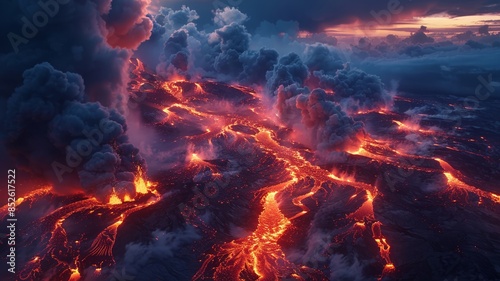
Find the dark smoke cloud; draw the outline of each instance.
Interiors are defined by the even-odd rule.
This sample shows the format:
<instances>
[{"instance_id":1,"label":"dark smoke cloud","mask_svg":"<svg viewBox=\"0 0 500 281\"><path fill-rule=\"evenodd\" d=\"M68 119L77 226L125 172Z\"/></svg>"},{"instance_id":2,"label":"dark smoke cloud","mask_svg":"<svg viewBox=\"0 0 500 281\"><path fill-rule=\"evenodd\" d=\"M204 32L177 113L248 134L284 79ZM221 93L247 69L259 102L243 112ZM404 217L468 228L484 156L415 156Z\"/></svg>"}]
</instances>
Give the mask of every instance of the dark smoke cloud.
<instances>
[{"instance_id":1,"label":"dark smoke cloud","mask_svg":"<svg viewBox=\"0 0 500 281\"><path fill-rule=\"evenodd\" d=\"M238 81L243 84L250 85L260 85L265 84L267 71L271 70L276 63L279 55L275 50L264 48L257 50L250 50L251 35L241 23L247 19L246 15L234 8L227 8L215 11L213 20L214 25L199 31L197 25L191 20L197 20L195 16L189 17L185 16L183 21L179 22L176 26L183 24L178 30L171 30L172 25L164 22L171 22L170 17L177 14L190 15L197 13L184 6L181 10L162 9L161 14L152 18L157 30L166 34L171 34L167 40L161 55L160 64L156 67L158 72L166 76L179 75L187 78L209 76L225 81ZM162 43L149 41L142 45L136 54L140 59L144 58L148 61L154 62L149 54L155 51L154 46Z\"/></svg>"},{"instance_id":2,"label":"dark smoke cloud","mask_svg":"<svg viewBox=\"0 0 500 281\"><path fill-rule=\"evenodd\" d=\"M107 41L111 46L116 47L132 49L136 49L143 41L149 37L152 29L152 22L146 15L146 11L149 1L114 0L113 0L111 3L111 10L103 17L106 23L107 32Z\"/></svg>"},{"instance_id":3,"label":"dark smoke cloud","mask_svg":"<svg viewBox=\"0 0 500 281\"><path fill-rule=\"evenodd\" d=\"M286 87L295 84L302 85L309 76L308 69L301 59L300 56L294 53L290 53L279 60L278 64L275 65L274 69L266 74L267 82L267 86L270 91L273 92L280 86Z\"/></svg>"},{"instance_id":4,"label":"dark smoke cloud","mask_svg":"<svg viewBox=\"0 0 500 281\"><path fill-rule=\"evenodd\" d=\"M243 66L243 70L240 74L238 78L242 83L249 84L253 84L262 85L266 83L266 73L271 70L278 61L278 57L279 55L277 51L270 49L265 49L263 48L258 51L248 50L240 55L239 59Z\"/></svg>"},{"instance_id":5,"label":"dark smoke cloud","mask_svg":"<svg viewBox=\"0 0 500 281\"><path fill-rule=\"evenodd\" d=\"M161 74L167 72L166 77L173 72L182 74L186 73L188 69L188 65L189 53L187 39L188 36L185 30L178 30L173 33L168 39L165 44L164 49L164 53L160 60L162 61L157 68L157 72Z\"/></svg>"},{"instance_id":6,"label":"dark smoke cloud","mask_svg":"<svg viewBox=\"0 0 500 281\"><path fill-rule=\"evenodd\" d=\"M187 24L196 20L200 17L195 10L191 10L190 8L183 5L179 10L174 10L170 8L162 8L159 15L156 20L162 25L164 25L171 30L175 30L180 28Z\"/></svg>"},{"instance_id":7,"label":"dark smoke cloud","mask_svg":"<svg viewBox=\"0 0 500 281\"><path fill-rule=\"evenodd\" d=\"M15 40L13 44L8 40L1 40L0 45L0 63L4 66L0 71L0 89L4 98L10 95L22 82L22 74L25 70L45 61L51 63L55 68L80 74L85 81L86 97L92 101L98 101L107 106L123 107L125 103L126 84L128 79L127 66L131 52L125 48L135 48L143 41L149 37L152 26L150 19L145 16L146 0L123 0L111 1L107 0L63 1L48 1L41 1L48 4L50 15L37 2L15 1L4 2L4 9L9 12L0 18L1 34L6 39L8 34L14 34L25 39ZM38 28L34 23L33 13L44 12L47 17L46 24Z\"/></svg>"},{"instance_id":8,"label":"dark smoke cloud","mask_svg":"<svg viewBox=\"0 0 500 281\"><path fill-rule=\"evenodd\" d=\"M6 163L14 163L31 173L42 177L58 187L65 186L65 191L83 188L103 197L114 186L124 192L129 191L134 171L143 164L136 148L129 144L126 135L125 119L117 112L124 112L128 97L126 87L129 78L128 65L132 50L151 35L152 23L146 16L147 0L86 0L78 1L46 0L42 1L9 1L4 4L4 9L9 12L0 18L0 28L2 36L7 39L0 42L0 62L3 66L0 70L0 107L2 114L2 123L0 132L6 155L1 154ZM51 168L52 161L56 160L62 164L66 163L67 150L82 149L80 140L84 139L83 130L93 130L102 122L108 125L109 132L103 132L103 140L70 171L64 174L62 183Z\"/></svg>"},{"instance_id":9,"label":"dark smoke cloud","mask_svg":"<svg viewBox=\"0 0 500 281\"><path fill-rule=\"evenodd\" d=\"M64 73L54 69L49 63L42 63L24 72L24 82L9 99L6 114L6 143L9 150L16 158L18 166L34 173L40 173L46 178L51 178L56 188L63 192L72 187L76 181L84 190L103 197L114 189L122 196L135 194L133 180L138 167L144 168L144 162L135 147L128 142L127 129L124 117L115 110L106 108L97 103L84 102L84 84L81 75L68 72Z\"/></svg>"},{"instance_id":10,"label":"dark smoke cloud","mask_svg":"<svg viewBox=\"0 0 500 281\"><path fill-rule=\"evenodd\" d=\"M335 74L337 70L342 69L343 67L343 63L338 53L331 47L327 45L323 44L315 44L307 46L304 56L305 58L305 63L311 72L319 71L323 74Z\"/></svg>"},{"instance_id":11,"label":"dark smoke cloud","mask_svg":"<svg viewBox=\"0 0 500 281\"><path fill-rule=\"evenodd\" d=\"M220 54L215 59L214 67L217 72L234 77L243 71L243 66L238 57L245 51L248 50L251 37L244 26L234 23L230 24L218 29L212 34L213 38L209 38L218 42L218 49L220 49Z\"/></svg>"},{"instance_id":12,"label":"dark smoke cloud","mask_svg":"<svg viewBox=\"0 0 500 281\"><path fill-rule=\"evenodd\" d=\"M276 106L282 120L290 126L294 127L300 132L302 140L306 143L313 146L319 151L339 151L359 144L363 131L363 124L355 121L342 110L323 89L316 89L310 92L305 88L300 88L298 85L294 84L287 87L280 86L277 91L277 102ZM297 126L298 120L301 126Z\"/></svg>"},{"instance_id":13,"label":"dark smoke cloud","mask_svg":"<svg viewBox=\"0 0 500 281\"><path fill-rule=\"evenodd\" d=\"M332 89L335 93L334 97L336 101L340 102L346 111L351 112L363 111L376 109L390 105L392 98L389 93L385 90L384 85L378 76L369 74L359 69L351 69L348 64L344 69L338 70L334 76L325 74L321 71L314 72L314 75L320 79L320 84L326 89Z\"/></svg>"}]
</instances>

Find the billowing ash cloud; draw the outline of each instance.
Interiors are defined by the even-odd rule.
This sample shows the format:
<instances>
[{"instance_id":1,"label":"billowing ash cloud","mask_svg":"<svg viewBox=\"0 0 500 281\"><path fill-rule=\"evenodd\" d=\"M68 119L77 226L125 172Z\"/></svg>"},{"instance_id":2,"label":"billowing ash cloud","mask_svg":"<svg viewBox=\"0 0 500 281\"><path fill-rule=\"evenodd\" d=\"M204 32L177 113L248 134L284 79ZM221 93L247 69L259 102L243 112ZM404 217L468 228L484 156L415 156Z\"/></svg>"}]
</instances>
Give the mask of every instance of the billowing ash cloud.
<instances>
[{"instance_id":1,"label":"billowing ash cloud","mask_svg":"<svg viewBox=\"0 0 500 281\"><path fill-rule=\"evenodd\" d=\"M338 151L343 150L349 147L358 145L363 134L363 124L355 121L342 110L323 89L316 89L309 92L307 88L301 88L294 84L287 87L280 86L276 92L278 96L276 105L282 120L290 126L295 127L301 134L301 141L305 142L321 151Z\"/></svg>"},{"instance_id":2,"label":"billowing ash cloud","mask_svg":"<svg viewBox=\"0 0 500 281\"><path fill-rule=\"evenodd\" d=\"M187 38L188 36L185 30L178 30L173 33L167 40L164 47L164 53L160 60L162 61L157 67L157 72L161 74L166 73L165 77L170 74L175 73L185 74L188 69L189 52L188 48Z\"/></svg>"},{"instance_id":3,"label":"billowing ash cloud","mask_svg":"<svg viewBox=\"0 0 500 281\"><path fill-rule=\"evenodd\" d=\"M77 1L47 0L36 2L16 1L6 2L4 8L10 12L0 19L1 34L7 39L0 42L0 63L4 66L0 70L0 106L2 114L1 136L6 148L5 163L16 163L31 173L35 173L65 191L86 189L102 199L114 187L133 196L133 173L144 164L136 148L129 144L127 139L125 119L119 112L124 113L128 97L126 86L129 78L128 65L132 50L149 37L152 29L152 21L145 15L149 0L87 0ZM54 169L54 161L60 164Z\"/></svg>"},{"instance_id":4,"label":"billowing ash cloud","mask_svg":"<svg viewBox=\"0 0 500 281\"><path fill-rule=\"evenodd\" d=\"M243 66L243 70L237 79L246 84L254 84L261 85L266 83L266 73L273 68L278 61L278 52L274 50L262 48L258 51L248 50L240 55L239 59Z\"/></svg>"},{"instance_id":5,"label":"billowing ash cloud","mask_svg":"<svg viewBox=\"0 0 500 281\"><path fill-rule=\"evenodd\" d=\"M164 25L171 30L175 30L180 28L185 25L198 19L199 18L198 14L195 10L191 10L189 7L183 6L179 10L175 10L168 8L162 8L159 14L156 19L160 25Z\"/></svg>"},{"instance_id":6,"label":"billowing ash cloud","mask_svg":"<svg viewBox=\"0 0 500 281\"><path fill-rule=\"evenodd\" d=\"M314 72L314 75L320 79L320 84L327 89L332 89L335 93L335 100L341 103L344 108L349 112L356 112L360 110L364 111L376 109L390 105L392 98L388 92L384 89L384 85L379 77L375 75L368 74L361 70L357 69L351 69L348 64L344 69L338 70L334 76L325 74L321 71Z\"/></svg>"},{"instance_id":7,"label":"billowing ash cloud","mask_svg":"<svg viewBox=\"0 0 500 281\"><path fill-rule=\"evenodd\" d=\"M152 22L149 18L145 16L147 11L147 6L150 1L113 0L111 3L111 10L104 17L108 31L107 36L107 41L111 46L132 49L136 49L145 39L149 37L152 29Z\"/></svg>"},{"instance_id":8,"label":"billowing ash cloud","mask_svg":"<svg viewBox=\"0 0 500 281\"><path fill-rule=\"evenodd\" d=\"M270 91L273 92L280 86L286 87L295 84L302 85L308 77L309 75L307 66L306 66L298 55L294 53L290 53L279 60L278 64L275 65L274 69L266 74L267 82L267 86Z\"/></svg>"},{"instance_id":9,"label":"billowing ash cloud","mask_svg":"<svg viewBox=\"0 0 500 281\"><path fill-rule=\"evenodd\" d=\"M3 97L10 95L22 82L22 73L36 64L46 61L50 63L59 70L75 72L81 75L85 81L86 97L91 101L98 101L105 106L123 107L125 103L126 84L128 79L127 66L131 52L125 48L135 48L143 41L149 37L152 26L150 19L145 16L148 0L132 0L58 1L54 1L25 2L21 5L16 1L6 2L4 8L10 12L0 19L1 37L8 39L0 41L0 62L4 67L0 71L0 87ZM35 18L34 14L46 16Z\"/></svg>"},{"instance_id":10,"label":"billowing ash cloud","mask_svg":"<svg viewBox=\"0 0 500 281\"><path fill-rule=\"evenodd\" d=\"M198 18L194 16L188 17L187 14L193 15L197 12L183 6L181 10L162 9L160 15L153 17L155 29L160 33L170 34L164 45L161 55L160 63L156 68L159 73L167 77L174 75L180 75L187 78L205 76L214 77L224 81L236 81L249 85L258 85L265 84L267 71L271 70L277 62L279 54L274 50L265 48L258 50L250 50L251 35L242 24L248 17L236 8L227 8L214 11L214 26L208 27L204 30L199 30L193 21ZM150 54L157 52L154 46L162 43L151 40L140 46L137 54L141 59L145 59L149 65L155 64ZM184 14L184 20L175 25L167 23L173 21L168 18L175 14ZM182 24L176 31L171 28ZM161 35L154 37L161 40Z\"/></svg>"},{"instance_id":11,"label":"billowing ash cloud","mask_svg":"<svg viewBox=\"0 0 500 281\"><path fill-rule=\"evenodd\" d=\"M251 36L246 30L244 26L234 23L230 24L218 29L212 34L210 39L217 43L221 52L215 59L214 66L215 70L219 73L229 75L233 77L236 76L243 71L243 66L239 60L239 56L248 49Z\"/></svg>"},{"instance_id":12,"label":"billowing ash cloud","mask_svg":"<svg viewBox=\"0 0 500 281\"><path fill-rule=\"evenodd\" d=\"M337 70L344 68L343 67L343 63L338 53L331 47L327 45L323 44L315 44L311 45L308 45L305 51L304 58L305 56L305 63L311 72L318 71L323 74L335 74Z\"/></svg>"},{"instance_id":13,"label":"billowing ash cloud","mask_svg":"<svg viewBox=\"0 0 500 281\"><path fill-rule=\"evenodd\" d=\"M24 82L9 99L6 114L6 146L17 161L18 166L34 173L40 173L43 177L51 179L56 189L65 192L79 186L103 199L114 188L121 196L135 194L133 180L138 167L144 168L144 163L137 149L128 142L126 121L116 110L106 108L97 103L84 101L84 84L81 75L68 72L64 73L54 69L49 63L42 63L24 72Z\"/></svg>"}]
</instances>

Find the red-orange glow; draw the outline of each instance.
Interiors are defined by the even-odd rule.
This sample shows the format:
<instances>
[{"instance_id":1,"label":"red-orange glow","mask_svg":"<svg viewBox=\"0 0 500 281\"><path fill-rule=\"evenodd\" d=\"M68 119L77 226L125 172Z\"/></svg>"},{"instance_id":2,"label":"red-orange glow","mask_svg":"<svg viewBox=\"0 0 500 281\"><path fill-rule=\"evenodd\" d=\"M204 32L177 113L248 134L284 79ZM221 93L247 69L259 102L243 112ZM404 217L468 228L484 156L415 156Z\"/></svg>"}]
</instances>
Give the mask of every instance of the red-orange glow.
<instances>
[{"instance_id":1,"label":"red-orange glow","mask_svg":"<svg viewBox=\"0 0 500 281\"><path fill-rule=\"evenodd\" d=\"M172 79L171 81L165 82L162 85L163 89L164 89L169 93L179 100L183 100L184 99L183 95L183 91L182 87L177 84L177 83L185 81L182 78L180 79Z\"/></svg>"},{"instance_id":2,"label":"red-orange glow","mask_svg":"<svg viewBox=\"0 0 500 281\"><path fill-rule=\"evenodd\" d=\"M410 121L401 122L396 120L393 120L393 123L397 124L399 130L413 132L418 132L424 134L432 134L437 132L434 130L426 129L422 129L420 125L417 123Z\"/></svg>"},{"instance_id":3,"label":"red-orange glow","mask_svg":"<svg viewBox=\"0 0 500 281\"><path fill-rule=\"evenodd\" d=\"M194 162L195 163L199 162L203 162L203 159L200 158L197 153L192 153L190 158L190 162Z\"/></svg>"},{"instance_id":4,"label":"red-orange glow","mask_svg":"<svg viewBox=\"0 0 500 281\"><path fill-rule=\"evenodd\" d=\"M387 241L385 237L382 235L381 228L381 223L379 222L374 222L372 225L372 231L373 237L379 248L381 257L385 260L386 264L385 265L386 268L390 268L394 269L394 265L391 260L390 257L390 246Z\"/></svg>"},{"instance_id":5,"label":"red-orange glow","mask_svg":"<svg viewBox=\"0 0 500 281\"><path fill-rule=\"evenodd\" d=\"M277 242L290 224L290 221L281 212L275 198L276 190L267 194L264 200L263 206L263 210L258 219L259 224L256 230L246 238L232 241L221 246L220 249L216 249L217 254L207 259L201 269L192 279L197 280L204 278L205 271L212 261L217 261L212 280L240 280L240 274L244 271L251 270L254 275L256 275L256 280L278 280L284 270L290 273L294 271L292 264L286 260L285 256Z\"/></svg>"},{"instance_id":6,"label":"red-orange glow","mask_svg":"<svg viewBox=\"0 0 500 281\"><path fill-rule=\"evenodd\" d=\"M121 199L119 198L114 189L113 188L113 192L110 197L108 203L112 205L122 204L123 203Z\"/></svg>"},{"instance_id":7,"label":"red-orange glow","mask_svg":"<svg viewBox=\"0 0 500 281\"><path fill-rule=\"evenodd\" d=\"M154 187L156 186L156 184L152 182L146 180L142 170L143 169L139 168L134 181L135 188L137 193L142 194L147 194L148 192L152 192Z\"/></svg>"},{"instance_id":8,"label":"red-orange glow","mask_svg":"<svg viewBox=\"0 0 500 281\"><path fill-rule=\"evenodd\" d=\"M78 269L71 269L72 274L71 275L68 281L76 281L80 280L81 277L79 272Z\"/></svg>"},{"instance_id":9,"label":"red-orange glow","mask_svg":"<svg viewBox=\"0 0 500 281\"><path fill-rule=\"evenodd\" d=\"M334 36L340 39L344 38L361 37L384 37L390 34L398 35L403 38L408 36L413 32L417 31L423 25L429 27L430 33L455 34L469 30L476 29L481 26L500 19L500 15L496 14L469 15L463 16L452 16L445 14L435 14L431 16L422 17L418 11L410 12L402 23L397 21L389 24L377 24L373 26L368 22L357 20L348 24L337 25L333 27L326 28L325 33L331 36ZM492 25L491 31L499 31L498 26Z\"/></svg>"},{"instance_id":10,"label":"red-orange glow","mask_svg":"<svg viewBox=\"0 0 500 281\"><path fill-rule=\"evenodd\" d=\"M443 174L446 178L448 183L451 187L459 188L475 194L480 197L487 198L496 203L500 203L500 196L496 194L484 191L471 185L467 184L459 179L459 177L463 177L460 172L454 169L450 164L443 160L439 158L434 158L440 164L444 171ZM479 204L483 203L480 200L478 203Z\"/></svg>"}]
</instances>

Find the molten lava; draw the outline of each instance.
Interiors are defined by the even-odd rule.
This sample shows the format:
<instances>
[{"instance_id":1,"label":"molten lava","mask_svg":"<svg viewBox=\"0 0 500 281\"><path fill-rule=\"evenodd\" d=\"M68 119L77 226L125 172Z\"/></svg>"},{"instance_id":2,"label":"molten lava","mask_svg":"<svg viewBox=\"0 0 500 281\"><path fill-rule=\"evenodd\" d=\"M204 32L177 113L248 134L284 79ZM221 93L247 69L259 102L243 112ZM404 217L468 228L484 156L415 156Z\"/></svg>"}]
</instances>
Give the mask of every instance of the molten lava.
<instances>
[{"instance_id":1,"label":"molten lava","mask_svg":"<svg viewBox=\"0 0 500 281\"><path fill-rule=\"evenodd\" d=\"M290 220L285 217L281 212L275 198L277 191L273 191L268 193L264 199L263 210L258 219L259 224L256 230L250 235L244 239L236 240L220 246L215 249L215 254L209 256L198 273L194 276L193 280L205 279L204 275L209 265L216 261L215 268L211 270L214 276L207 278L211 280L241 280L243 275L255 276L255 280L281 280L285 277L294 273L294 266L286 260L285 254L281 250L278 240L290 224Z\"/></svg>"},{"instance_id":2,"label":"molten lava","mask_svg":"<svg viewBox=\"0 0 500 281\"><path fill-rule=\"evenodd\" d=\"M293 240L298 231L306 232L319 208L328 204L331 194L345 192L344 197L339 195L348 210L337 210L332 217L327 216L324 223L335 227L334 235L325 239L328 254L341 254L341 249L332 245L367 239L362 244L367 250L380 278L395 274L399 260L394 260L399 241L389 234L390 223L376 212L385 201L387 189L382 179L383 171L389 167L397 169L395 173L409 171L426 175L436 175L451 190L463 190L477 195L482 202L500 203L500 196L473 186L474 182L443 160L426 154L420 155L391 139L366 135L361 142L351 146L340 156L368 165L365 175L359 175L356 169L347 170L350 165L320 166L314 149L291 141L291 133L267 111L261 96L251 89L237 85L223 85L226 92L218 90L223 86L214 82L187 82L183 77L167 81L147 72L141 62L136 60L133 72L136 76L130 88L137 93L143 91L148 95L143 104L160 117L151 122L153 127L164 133L174 148L174 155L178 150L176 169L170 191L186 194L204 184L204 179L212 183L234 174L241 185L224 185L221 190L234 196L230 199L208 198L202 209L237 200L248 192L262 211L253 213L257 222L246 237L236 239L226 234L203 252L194 252L203 258L193 280L328 280L328 264L313 269L308 263L288 255L289 244L300 243L306 240L308 233L297 241ZM135 192L123 193L115 186L105 203L86 195L70 200L38 218L25 231L29 245L43 245L21 270L20 280L91 280L97 276L104 278L115 264L115 244L119 233L127 224L129 216L159 202L161 197L156 188L157 184L147 180L144 170L138 168L134 178ZM250 146L264 155L259 172L264 173L275 166L284 173L269 183L259 178L244 178L244 174L252 168L238 166L233 157L215 156L216 148L237 156L243 150L238 143ZM358 111L357 115L380 115L396 125L390 129L399 136L408 133L430 137L437 132L433 129L424 129L416 122L391 120L398 116L385 107L368 111ZM19 198L16 205L25 205L45 196L51 196L50 188L43 188ZM96 222L94 233L82 231L78 236L68 234L78 224L83 229L92 221ZM451 147L453 152L461 150L446 144L435 143L436 147ZM186 134L178 126L191 126ZM1 217L6 217L7 208L0 209ZM219 168L226 165L235 169L227 171ZM413 179L402 177L402 183L406 184ZM221 102L220 108L215 106L211 99ZM205 226L200 224L194 227L202 232ZM207 211L205 218L212 214Z\"/></svg>"}]
</instances>

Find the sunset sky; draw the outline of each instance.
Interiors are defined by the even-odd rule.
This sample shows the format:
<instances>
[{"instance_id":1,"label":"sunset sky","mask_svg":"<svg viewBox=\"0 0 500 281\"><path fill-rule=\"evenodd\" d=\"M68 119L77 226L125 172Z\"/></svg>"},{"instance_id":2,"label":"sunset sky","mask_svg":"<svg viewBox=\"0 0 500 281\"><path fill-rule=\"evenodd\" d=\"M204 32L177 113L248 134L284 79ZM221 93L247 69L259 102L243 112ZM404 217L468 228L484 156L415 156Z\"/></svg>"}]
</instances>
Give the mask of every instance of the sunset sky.
<instances>
[{"instance_id":1,"label":"sunset sky","mask_svg":"<svg viewBox=\"0 0 500 281\"><path fill-rule=\"evenodd\" d=\"M450 36L467 31L477 32L480 26L489 25L489 33L495 33L500 31L500 14L494 14L474 15L454 17L442 13L434 15L421 17L417 16L405 20L401 20L393 24L383 25L377 25L376 28L371 28L364 22L357 21L349 24L342 24L325 28L325 32L330 35L338 37L355 35L362 36L386 36L390 34L401 36L405 36L419 29L421 25L427 26L430 34L440 33L446 36Z\"/></svg>"},{"instance_id":2,"label":"sunset sky","mask_svg":"<svg viewBox=\"0 0 500 281\"><path fill-rule=\"evenodd\" d=\"M421 25L427 26L429 34L439 33L445 36L449 36L469 30L477 33L479 26L489 25L489 31L495 33L500 31L500 4L493 0L465 1L457 1L445 0L436 2L428 0L420 1L405 0L375 1L360 0L346 1L314 1L314 6L308 1L293 1L277 0L273 1L255 0L220 0L214 1L192 0L157 0L157 4L167 4L171 7L178 8L183 5L189 6L197 11L200 16L200 23L208 22L212 16L212 12L222 5L228 4L237 8L248 15L249 19L246 25L250 30L257 27L264 21L272 23L279 21L290 21L297 22L303 34L324 32L335 37L353 36L384 36L391 34L406 36L411 32L417 31ZM390 18L383 18L378 20L373 16L388 11L392 8L395 12L390 14Z\"/></svg>"}]
</instances>

